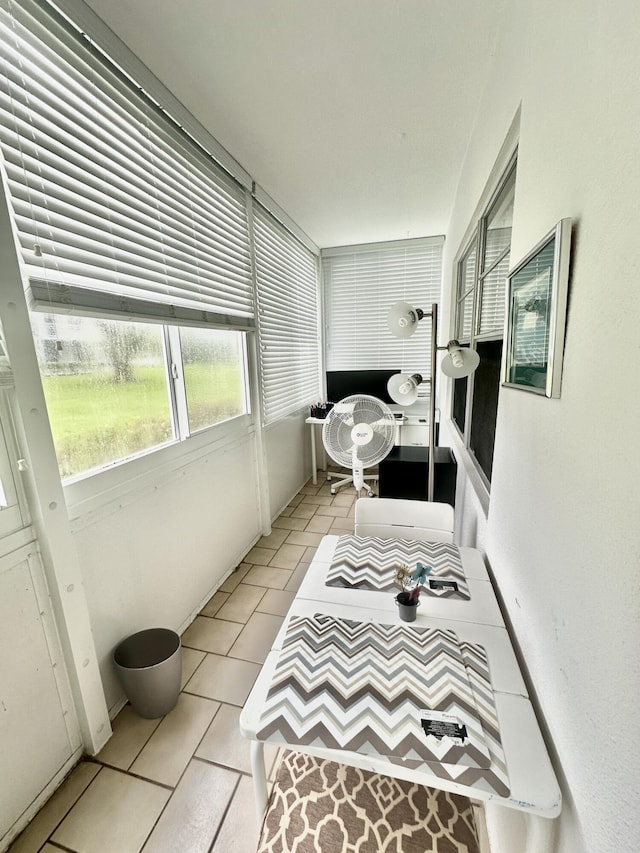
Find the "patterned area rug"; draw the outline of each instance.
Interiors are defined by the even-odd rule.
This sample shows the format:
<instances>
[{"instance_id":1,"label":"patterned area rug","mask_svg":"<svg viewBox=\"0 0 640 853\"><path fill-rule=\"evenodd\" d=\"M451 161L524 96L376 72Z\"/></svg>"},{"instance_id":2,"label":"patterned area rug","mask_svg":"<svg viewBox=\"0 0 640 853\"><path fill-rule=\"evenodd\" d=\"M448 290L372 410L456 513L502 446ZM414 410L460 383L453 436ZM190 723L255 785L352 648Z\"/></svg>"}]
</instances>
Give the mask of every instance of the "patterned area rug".
<instances>
[{"instance_id":1,"label":"patterned area rug","mask_svg":"<svg viewBox=\"0 0 640 853\"><path fill-rule=\"evenodd\" d=\"M467 798L294 752L287 751L280 765L258 846L258 853L480 853L471 805Z\"/></svg>"}]
</instances>

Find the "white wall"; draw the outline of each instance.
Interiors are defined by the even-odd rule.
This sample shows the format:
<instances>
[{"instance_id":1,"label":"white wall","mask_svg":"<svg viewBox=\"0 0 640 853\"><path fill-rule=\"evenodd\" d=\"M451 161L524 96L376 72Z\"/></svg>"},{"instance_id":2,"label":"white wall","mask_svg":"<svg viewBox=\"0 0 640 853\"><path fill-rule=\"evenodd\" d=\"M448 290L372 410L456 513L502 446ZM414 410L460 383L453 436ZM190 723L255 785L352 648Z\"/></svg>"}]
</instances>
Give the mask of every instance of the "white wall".
<instances>
[{"instance_id":1,"label":"white wall","mask_svg":"<svg viewBox=\"0 0 640 853\"><path fill-rule=\"evenodd\" d=\"M122 692L115 679L111 658L112 650L119 641L138 630L158 626L180 631L189 623L213 591L239 562L260 534L253 437L245 436L183 465L141 489L132 492L72 522L100 667L108 704L111 709L122 699Z\"/></svg>"},{"instance_id":2,"label":"white wall","mask_svg":"<svg viewBox=\"0 0 640 853\"><path fill-rule=\"evenodd\" d=\"M182 631L261 535L255 435L251 429L160 474L145 479L145 485L100 503L97 508L80 512L71 507L72 525L108 707L114 711L123 696L115 678L110 654L119 641L133 632L156 625ZM310 475L310 453L304 417L291 416L276 424L265 433L266 462L272 517L276 516Z\"/></svg>"},{"instance_id":3,"label":"white wall","mask_svg":"<svg viewBox=\"0 0 640 853\"><path fill-rule=\"evenodd\" d=\"M271 520L275 518L311 476L310 427L304 423L309 411L305 409L303 413L295 413L266 428L264 438L267 457L267 475ZM316 434L318 459L321 453L321 437L319 429Z\"/></svg>"},{"instance_id":4,"label":"white wall","mask_svg":"<svg viewBox=\"0 0 640 853\"><path fill-rule=\"evenodd\" d=\"M557 837L558 853L624 853L637 850L637 789L640 778L640 753L634 733L638 719L640 623L640 510L638 428L640 417L638 239L640 228L640 64L640 7L635 0L581 0L530 2L510 0L488 87L462 174L447 243L445 270L449 270L517 107L522 104L512 261L518 261L562 216L575 218L571 286L561 400L549 400L511 389L501 390L489 515L486 525L477 501L463 498L465 531L478 531L506 604L527 667L566 799ZM510 853L521 848L516 819L503 820L490 812L493 849Z\"/></svg>"}]
</instances>

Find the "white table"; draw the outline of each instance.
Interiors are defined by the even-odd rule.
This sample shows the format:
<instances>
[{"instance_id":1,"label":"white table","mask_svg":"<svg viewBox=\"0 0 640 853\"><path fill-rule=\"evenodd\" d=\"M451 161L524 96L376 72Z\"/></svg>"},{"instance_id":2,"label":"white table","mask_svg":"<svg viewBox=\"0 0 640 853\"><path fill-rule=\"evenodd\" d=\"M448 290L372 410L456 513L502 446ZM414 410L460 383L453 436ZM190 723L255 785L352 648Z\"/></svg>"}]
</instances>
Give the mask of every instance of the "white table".
<instances>
[{"instance_id":1,"label":"white table","mask_svg":"<svg viewBox=\"0 0 640 853\"><path fill-rule=\"evenodd\" d=\"M312 478L312 482L315 486L317 483L317 461L316 438L316 425L324 425L325 419L321 419L310 416L306 418L305 423L310 425L311 445L311 458Z\"/></svg>"},{"instance_id":2,"label":"white table","mask_svg":"<svg viewBox=\"0 0 640 853\"><path fill-rule=\"evenodd\" d=\"M362 768L522 811L530 816L528 843L525 853L544 853L552 848L553 820L561 810L561 794L515 655L480 554L473 549L461 548L460 556L471 596L468 601L431 597L419 609L412 627L453 632L461 644L475 644L483 647L489 664L494 720L497 716L500 751L492 756L498 776L505 766L508 779L508 793L499 793L501 787L492 781L494 770L488 769L486 778L470 779L459 766L422 763L417 767L381 756L305 743L287 743L290 748ZM318 617L384 626L407 625L399 619L393 592L327 587L324 582L338 541L336 536L326 536L321 544L241 714L240 725L242 734L251 740L252 766L258 811L261 817L267 805L267 782L264 767L263 742L256 737L263 727L263 716L288 629ZM283 741L274 735L273 741L282 745Z\"/></svg>"}]
</instances>

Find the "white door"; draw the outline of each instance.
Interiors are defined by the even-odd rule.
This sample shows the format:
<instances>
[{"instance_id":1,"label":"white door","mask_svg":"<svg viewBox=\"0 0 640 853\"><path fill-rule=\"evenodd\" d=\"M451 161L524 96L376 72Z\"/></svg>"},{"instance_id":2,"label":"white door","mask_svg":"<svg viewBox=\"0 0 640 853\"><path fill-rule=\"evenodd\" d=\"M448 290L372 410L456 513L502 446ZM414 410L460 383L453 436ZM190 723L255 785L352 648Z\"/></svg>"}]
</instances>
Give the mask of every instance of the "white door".
<instances>
[{"instance_id":1,"label":"white door","mask_svg":"<svg viewBox=\"0 0 640 853\"><path fill-rule=\"evenodd\" d=\"M81 740L37 542L24 503L19 497L15 473L18 455L6 398L7 391L0 389L0 791L0 851L5 849L11 838L21 830L41 800L43 792L49 793L81 753Z\"/></svg>"}]
</instances>

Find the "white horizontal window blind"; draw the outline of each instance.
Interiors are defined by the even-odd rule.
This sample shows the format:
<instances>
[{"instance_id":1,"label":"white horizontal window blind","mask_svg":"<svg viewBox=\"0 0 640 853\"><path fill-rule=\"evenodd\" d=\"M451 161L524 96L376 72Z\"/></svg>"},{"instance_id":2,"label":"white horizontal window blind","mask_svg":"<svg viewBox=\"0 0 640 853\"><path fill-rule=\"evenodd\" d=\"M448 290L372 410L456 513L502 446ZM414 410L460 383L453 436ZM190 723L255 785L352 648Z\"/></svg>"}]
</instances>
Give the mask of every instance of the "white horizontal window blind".
<instances>
[{"instance_id":1,"label":"white horizontal window blind","mask_svg":"<svg viewBox=\"0 0 640 853\"><path fill-rule=\"evenodd\" d=\"M493 332L502 337L504 328L506 283L509 268L511 233L511 226L487 231L484 257L485 271L481 278L481 290L478 334L481 335Z\"/></svg>"},{"instance_id":2,"label":"white horizontal window blind","mask_svg":"<svg viewBox=\"0 0 640 853\"><path fill-rule=\"evenodd\" d=\"M244 190L94 47L44 3L33 0L0 0L0 141L22 253L31 286L32 303L43 302L50 311L59 303L118 310L122 313L145 314L144 303L153 304L151 316L187 319L191 310L204 322L228 322L230 317L250 321L253 311L250 253Z\"/></svg>"},{"instance_id":3,"label":"white horizontal window blind","mask_svg":"<svg viewBox=\"0 0 640 853\"><path fill-rule=\"evenodd\" d=\"M318 329L318 258L297 240L293 235L259 204L254 204L254 227L255 257L259 319L260 361L264 423L270 423L317 400L320 395L320 347Z\"/></svg>"},{"instance_id":4,"label":"white horizontal window blind","mask_svg":"<svg viewBox=\"0 0 640 853\"><path fill-rule=\"evenodd\" d=\"M477 252L477 235L475 235L471 245L459 265L458 272L457 319L457 335L459 341L469 342L471 336L472 326L473 305L475 294L476 266Z\"/></svg>"},{"instance_id":5,"label":"white horizontal window blind","mask_svg":"<svg viewBox=\"0 0 640 853\"><path fill-rule=\"evenodd\" d=\"M327 370L341 370L395 369L410 373L418 372L428 379L430 371L431 323L425 320L411 338L404 340L394 337L388 327L387 318L390 307L397 301L406 301L426 311L440 301L442 276L442 253L444 238L436 237L322 250L325 307Z\"/></svg>"},{"instance_id":6,"label":"white horizontal window blind","mask_svg":"<svg viewBox=\"0 0 640 853\"><path fill-rule=\"evenodd\" d=\"M509 268L516 172L514 165L495 201L491 206L485 219L484 242L480 280L480 290L477 335L503 337L504 331L506 285Z\"/></svg>"}]
</instances>

